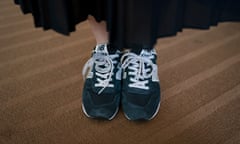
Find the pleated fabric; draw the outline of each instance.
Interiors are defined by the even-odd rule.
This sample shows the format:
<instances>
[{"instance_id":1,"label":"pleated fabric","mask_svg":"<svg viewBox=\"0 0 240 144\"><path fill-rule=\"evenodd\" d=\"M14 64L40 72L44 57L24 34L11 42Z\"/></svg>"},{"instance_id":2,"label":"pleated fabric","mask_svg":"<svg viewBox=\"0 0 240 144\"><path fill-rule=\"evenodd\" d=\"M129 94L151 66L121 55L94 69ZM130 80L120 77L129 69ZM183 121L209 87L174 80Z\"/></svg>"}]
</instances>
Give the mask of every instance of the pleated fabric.
<instances>
[{"instance_id":1,"label":"pleated fabric","mask_svg":"<svg viewBox=\"0 0 240 144\"><path fill-rule=\"evenodd\" d=\"M216 25L220 22L231 21L240 21L240 0L14 0L15 4L20 5L23 14L32 13L34 21L35 27L41 27L45 30L52 29L61 34L68 36L74 31L77 24L86 20L89 15L91 15L95 17L97 21L105 20L107 23L107 29L109 32L110 43L119 49L124 48L152 48L156 42L157 39L163 37L176 35L176 33L182 31L183 28L207 29L211 26Z\"/></svg>"}]
</instances>

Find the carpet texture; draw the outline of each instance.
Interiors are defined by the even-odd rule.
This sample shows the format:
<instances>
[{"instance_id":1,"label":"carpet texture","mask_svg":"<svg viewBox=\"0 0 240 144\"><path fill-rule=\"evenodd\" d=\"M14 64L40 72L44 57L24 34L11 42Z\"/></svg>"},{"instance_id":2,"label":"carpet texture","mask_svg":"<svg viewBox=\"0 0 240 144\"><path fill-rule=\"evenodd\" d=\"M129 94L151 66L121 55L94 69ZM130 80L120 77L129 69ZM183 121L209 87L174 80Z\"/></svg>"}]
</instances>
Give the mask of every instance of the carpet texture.
<instances>
[{"instance_id":1,"label":"carpet texture","mask_svg":"<svg viewBox=\"0 0 240 144\"><path fill-rule=\"evenodd\" d=\"M81 97L83 81L81 74L83 65L90 57L95 41L87 22L79 24L76 32L72 33L70 37L64 36L50 30L45 32L40 28L34 28L31 15L23 15L18 7L9 0L0 0L0 144L218 144L237 144L240 140L240 23L228 22L222 23L207 30L185 29L176 36L159 39L156 47L158 54L159 75L162 88L162 101L160 111L156 118L148 122L133 122L126 119L121 110L113 121L94 120L86 118L81 109Z\"/></svg>"}]
</instances>

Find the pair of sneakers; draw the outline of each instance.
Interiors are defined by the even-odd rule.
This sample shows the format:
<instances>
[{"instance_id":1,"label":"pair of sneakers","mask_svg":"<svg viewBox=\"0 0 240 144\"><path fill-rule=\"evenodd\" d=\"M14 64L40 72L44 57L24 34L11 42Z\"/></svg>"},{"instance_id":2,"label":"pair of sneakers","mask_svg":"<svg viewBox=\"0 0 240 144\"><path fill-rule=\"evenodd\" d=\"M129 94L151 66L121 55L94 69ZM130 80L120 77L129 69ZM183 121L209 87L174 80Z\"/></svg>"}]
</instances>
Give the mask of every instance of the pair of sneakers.
<instances>
[{"instance_id":1,"label":"pair of sneakers","mask_svg":"<svg viewBox=\"0 0 240 144\"><path fill-rule=\"evenodd\" d=\"M159 109L160 105L160 85L157 68L156 62L157 56L155 50L142 50L139 54L129 51L122 53L118 50L113 52L108 51L110 45L104 44L99 44L94 49L91 57L84 66L83 71L84 78L86 77L83 89L82 100L82 108L84 113L87 117L94 118L101 118L111 120L115 117L118 111L121 104L124 114L128 120L150 120L155 117Z\"/></svg>"}]
</instances>

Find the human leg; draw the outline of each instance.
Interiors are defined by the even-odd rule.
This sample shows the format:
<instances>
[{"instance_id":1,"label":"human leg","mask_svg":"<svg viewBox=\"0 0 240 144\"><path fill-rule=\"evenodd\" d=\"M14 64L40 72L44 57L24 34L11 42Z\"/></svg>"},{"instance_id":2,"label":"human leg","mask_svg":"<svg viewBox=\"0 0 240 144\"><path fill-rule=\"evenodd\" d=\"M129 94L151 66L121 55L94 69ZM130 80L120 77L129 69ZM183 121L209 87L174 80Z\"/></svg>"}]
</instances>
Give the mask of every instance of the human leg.
<instances>
[{"instance_id":1,"label":"human leg","mask_svg":"<svg viewBox=\"0 0 240 144\"><path fill-rule=\"evenodd\" d=\"M88 18L88 21L91 28L93 34L96 40L96 43L99 44L104 44L109 42L109 38L108 33L106 27L106 23L105 21L97 22L95 18L94 17L90 15Z\"/></svg>"}]
</instances>

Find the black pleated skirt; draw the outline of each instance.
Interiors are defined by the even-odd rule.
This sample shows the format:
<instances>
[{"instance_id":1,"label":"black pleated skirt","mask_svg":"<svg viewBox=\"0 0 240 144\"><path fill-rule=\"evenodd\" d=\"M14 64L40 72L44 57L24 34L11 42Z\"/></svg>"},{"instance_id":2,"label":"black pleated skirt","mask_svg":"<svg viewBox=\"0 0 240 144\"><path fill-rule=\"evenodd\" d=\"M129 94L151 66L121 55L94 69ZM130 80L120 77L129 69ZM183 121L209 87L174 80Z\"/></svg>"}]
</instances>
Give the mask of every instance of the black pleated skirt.
<instances>
[{"instance_id":1,"label":"black pleated skirt","mask_svg":"<svg viewBox=\"0 0 240 144\"><path fill-rule=\"evenodd\" d=\"M240 21L240 0L14 0L15 4L20 5L23 14L32 13L34 21L36 27L43 27L43 30L52 29L64 35L68 36L75 31L75 26L79 23L85 21L90 14L95 17L97 21L105 20L107 23L107 29L109 32L110 43L120 48L132 48L136 47L143 48L152 48L156 42L157 39L161 37L172 36L184 28L208 29L211 25L216 25L220 22L229 21Z\"/></svg>"}]
</instances>

